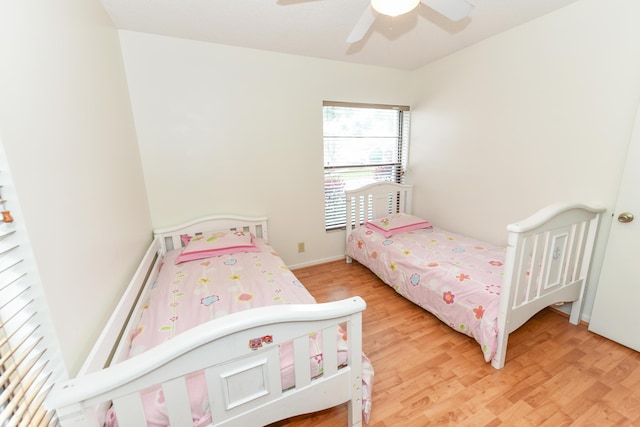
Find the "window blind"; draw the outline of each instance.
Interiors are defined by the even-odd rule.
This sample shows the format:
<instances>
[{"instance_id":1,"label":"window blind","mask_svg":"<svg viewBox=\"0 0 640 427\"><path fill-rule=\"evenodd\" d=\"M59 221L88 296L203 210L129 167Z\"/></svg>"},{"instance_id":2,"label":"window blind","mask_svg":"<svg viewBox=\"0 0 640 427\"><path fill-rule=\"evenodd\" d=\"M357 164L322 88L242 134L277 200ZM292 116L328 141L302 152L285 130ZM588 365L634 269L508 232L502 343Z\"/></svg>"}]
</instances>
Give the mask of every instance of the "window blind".
<instances>
[{"instance_id":1,"label":"window blind","mask_svg":"<svg viewBox=\"0 0 640 427\"><path fill-rule=\"evenodd\" d=\"M23 426L57 426L58 422L53 411L47 411L43 404L44 399L51 388L52 370L48 363L49 357L45 346L38 314L35 306L31 278L25 260L24 242L26 238L26 232L14 221L9 208L17 206L17 201L7 196L12 194L12 183L6 164L0 171L0 206L3 216L0 220L0 427ZM5 162L3 157L0 167Z\"/></svg>"},{"instance_id":2,"label":"window blind","mask_svg":"<svg viewBox=\"0 0 640 427\"><path fill-rule=\"evenodd\" d=\"M324 179L325 203L325 226L326 230L344 227L346 223L346 191L379 181L404 182L404 171L408 160L409 128L410 120L409 107L372 104L359 104L324 101L323 106Z\"/></svg>"}]
</instances>

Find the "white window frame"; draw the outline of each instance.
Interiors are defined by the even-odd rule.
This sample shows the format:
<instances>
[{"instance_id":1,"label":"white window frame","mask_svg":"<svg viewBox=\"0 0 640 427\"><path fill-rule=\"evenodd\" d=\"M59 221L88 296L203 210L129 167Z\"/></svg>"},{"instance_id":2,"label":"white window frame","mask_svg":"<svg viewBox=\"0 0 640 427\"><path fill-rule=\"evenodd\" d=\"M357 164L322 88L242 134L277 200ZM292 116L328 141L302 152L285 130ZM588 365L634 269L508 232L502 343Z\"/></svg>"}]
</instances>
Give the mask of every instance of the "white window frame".
<instances>
[{"instance_id":1,"label":"white window frame","mask_svg":"<svg viewBox=\"0 0 640 427\"><path fill-rule=\"evenodd\" d=\"M346 198L345 191L357 188L378 181L389 181L399 183L404 183L404 174L408 159L410 115L410 108L406 106L375 104L350 103L329 101L323 101L323 108L324 183L325 205L325 230L343 229L346 224ZM395 134L391 135L387 133L379 135L364 131L366 137L358 134L356 129L353 134L346 133L332 136L328 122L331 111L347 111L352 110L356 112L361 109L376 110L373 114L379 112L386 115L393 113L397 114L397 128ZM373 141L377 139L385 139L388 144L392 141L395 145L391 159L386 158L377 160L352 162L348 164L342 161L332 162L330 156L335 156L335 146L331 145L331 141L341 140L346 141L351 140L360 142Z\"/></svg>"}]
</instances>

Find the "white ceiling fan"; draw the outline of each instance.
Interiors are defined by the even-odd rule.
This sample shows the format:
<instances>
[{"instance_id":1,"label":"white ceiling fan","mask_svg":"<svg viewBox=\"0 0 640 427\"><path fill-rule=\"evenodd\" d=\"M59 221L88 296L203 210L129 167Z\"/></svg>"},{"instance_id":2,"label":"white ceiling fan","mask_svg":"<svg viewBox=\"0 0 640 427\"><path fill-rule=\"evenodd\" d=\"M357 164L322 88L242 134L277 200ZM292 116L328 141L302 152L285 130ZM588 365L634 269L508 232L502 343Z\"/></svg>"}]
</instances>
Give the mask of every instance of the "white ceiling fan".
<instances>
[{"instance_id":1,"label":"white ceiling fan","mask_svg":"<svg viewBox=\"0 0 640 427\"><path fill-rule=\"evenodd\" d=\"M470 14L474 6L465 0L371 0L371 3L364 12L347 38L347 43L354 43L362 40L367 33L374 22L378 14L382 14L390 16L397 16L411 11L421 3L429 7L452 21L459 21Z\"/></svg>"}]
</instances>

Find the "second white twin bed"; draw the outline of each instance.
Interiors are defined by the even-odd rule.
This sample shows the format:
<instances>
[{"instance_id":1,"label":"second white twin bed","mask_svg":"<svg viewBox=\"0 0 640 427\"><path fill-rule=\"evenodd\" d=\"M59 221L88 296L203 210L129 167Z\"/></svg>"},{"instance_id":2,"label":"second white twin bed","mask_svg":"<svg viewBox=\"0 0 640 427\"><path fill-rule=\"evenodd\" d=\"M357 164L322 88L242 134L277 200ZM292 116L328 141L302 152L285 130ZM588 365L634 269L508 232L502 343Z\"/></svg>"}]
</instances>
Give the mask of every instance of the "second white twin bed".
<instances>
[{"instance_id":1,"label":"second white twin bed","mask_svg":"<svg viewBox=\"0 0 640 427\"><path fill-rule=\"evenodd\" d=\"M404 297L430 312L452 328L473 338L480 344L485 360L498 369L505 365L508 335L545 307L558 303L572 302L570 322L578 323L598 225L602 208L576 204L559 204L547 207L521 222L508 225L508 247L496 246L445 230L411 214L412 186L390 183L377 183L347 192L347 218L346 253L348 261L354 259L370 269L383 281Z\"/></svg>"}]
</instances>

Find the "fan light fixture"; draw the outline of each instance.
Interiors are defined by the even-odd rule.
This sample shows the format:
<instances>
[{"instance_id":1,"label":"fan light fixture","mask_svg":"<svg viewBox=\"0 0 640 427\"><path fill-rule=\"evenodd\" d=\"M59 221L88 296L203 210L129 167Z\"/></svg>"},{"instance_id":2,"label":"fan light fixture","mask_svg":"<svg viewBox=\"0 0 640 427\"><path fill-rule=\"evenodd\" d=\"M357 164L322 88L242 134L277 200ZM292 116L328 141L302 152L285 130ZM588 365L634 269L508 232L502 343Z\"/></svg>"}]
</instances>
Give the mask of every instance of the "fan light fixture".
<instances>
[{"instance_id":1,"label":"fan light fixture","mask_svg":"<svg viewBox=\"0 0 640 427\"><path fill-rule=\"evenodd\" d=\"M407 13L414 9L420 2L420 0L372 0L371 5L377 12L385 15L392 16L392 17Z\"/></svg>"}]
</instances>

